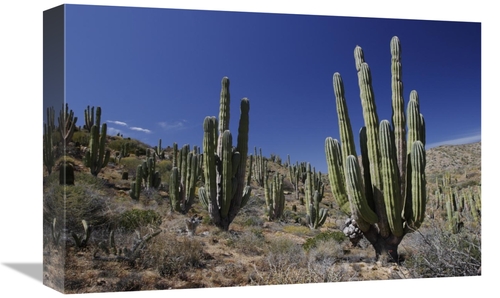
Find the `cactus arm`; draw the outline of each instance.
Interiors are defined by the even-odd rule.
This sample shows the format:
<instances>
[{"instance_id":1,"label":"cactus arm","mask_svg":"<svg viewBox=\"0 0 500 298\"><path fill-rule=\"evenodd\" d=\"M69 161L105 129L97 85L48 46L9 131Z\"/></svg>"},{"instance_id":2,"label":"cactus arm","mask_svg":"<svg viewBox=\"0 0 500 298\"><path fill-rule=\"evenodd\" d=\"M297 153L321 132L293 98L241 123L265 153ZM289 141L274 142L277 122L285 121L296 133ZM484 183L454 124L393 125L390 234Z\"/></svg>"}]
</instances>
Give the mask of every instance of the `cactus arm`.
<instances>
[{"instance_id":1,"label":"cactus arm","mask_svg":"<svg viewBox=\"0 0 500 298\"><path fill-rule=\"evenodd\" d=\"M420 141L415 141L412 146L411 154L410 154L412 170L411 180L412 188L411 190L412 194L412 208L413 214L412 219L410 222L410 226L415 229L418 229L422 223L424 219L426 203L426 191L425 168L425 151L423 143Z\"/></svg>"},{"instance_id":2,"label":"cactus arm","mask_svg":"<svg viewBox=\"0 0 500 298\"><path fill-rule=\"evenodd\" d=\"M342 155L341 164L344 164L347 156L352 155L357 156L355 148L354 139L353 135L346 102L344 92L344 87L342 79L339 73L335 73L333 77L334 93L335 93L338 118L339 129L340 133L340 139L342 146Z\"/></svg>"},{"instance_id":3,"label":"cactus arm","mask_svg":"<svg viewBox=\"0 0 500 298\"><path fill-rule=\"evenodd\" d=\"M393 133L390 127L389 121L383 120L380 125L381 174L382 175L384 194L384 199L386 208L388 223L392 233L397 237L403 236L403 228L401 216L401 196L399 176L399 172L397 169L396 149L395 147Z\"/></svg>"},{"instance_id":4,"label":"cactus arm","mask_svg":"<svg viewBox=\"0 0 500 298\"><path fill-rule=\"evenodd\" d=\"M391 69L392 77L391 81L392 93L392 123L394 131L394 135L397 160L397 164L399 172L399 179L401 187L400 189L401 195L401 200L403 200L405 195L407 150L406 143L406 122L404 110L403 85L402 78L401 49L399 38L395 35L391 40L390 46L391 52Z\"/></svg>"},{"instance_id":5,"label":"cactus arm","mask_svg":"<svg viewBox=\"0 0 500 298\"><path fill-rule=\"evenodd\" d=\"M343 171L343 167L341 162L340 145L338 141L328 136L325 141L325 147L328 169L330 185L333 195L341 211L347 214L350 214L350 209L348 197L347 198L345 187L345 177Z\"/></svg>"},{"instance_id":6,"label":"cactus arm","mask_svg":"<svg viewBox=\"0 0 500 298\"><path fill-rule=\"evenodd\" d=\"M364 232L368 230L370 225L380 221L377 215L369 206L364 195L361 175L356 156L351 155L346 158L346 188L350 203L351 203L351 211L359 225L361 230Z\"/></svg>"},{"instance_id":7,"label":"cactus arm","mask_svg":"<svg viewBox=\"0 0 500 298\"><path fill-rule=\"evenodd\" d=\"M379 218L378 224L382 237L388 237L390 232L387 221L385 207L383 198L382 183L379 166L380 162L379 146L378 125L379 124L372 84L371 73L368 64L364 61L362 48L358 46L355 49L355 62L358 73L358 80L360 92L360 96L363 109L363 116L366 129L368 156L370 168L370 174L373 191L373 197L376 208L376 212Z\"/></svg>"}]
</instances>

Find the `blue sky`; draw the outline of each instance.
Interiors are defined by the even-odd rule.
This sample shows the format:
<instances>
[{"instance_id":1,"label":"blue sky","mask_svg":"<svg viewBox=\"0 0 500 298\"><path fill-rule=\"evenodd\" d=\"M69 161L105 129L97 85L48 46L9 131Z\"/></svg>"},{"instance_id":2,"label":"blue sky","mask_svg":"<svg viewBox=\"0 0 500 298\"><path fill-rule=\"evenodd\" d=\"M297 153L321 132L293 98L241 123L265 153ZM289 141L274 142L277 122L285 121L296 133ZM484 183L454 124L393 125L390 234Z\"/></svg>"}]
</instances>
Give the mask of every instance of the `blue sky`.
<instances>
[{"instance_id":1,"label":"blue sky","mask_svg":"<svg viewBox=\"0 0 500 298\"><path fill-rule=\"evenodd\" d=\"M78 125L84 125L83 112L87 105L103 107L103 121L108 122L108 134L122 133L126 137L135 138L154 146L160 138L164 147L173 143L202 146L203 120L206 116L218 116L220 81L225 76L230 78L231 110L231 131L236 135L239 116L239 100L246 96L250 101L250 126L249 149L262 148L264 155L277 154L285 160L288 153L293 161L307 161L326 174L324 143L325 137L339 138L332 80L333 73L338 72L342 75L352 125L355 135L363 124L353 52L356 45L361 46L371 70L379 119L390 119L391 113L390 39L396 35L401 39L403 72L404 96L407 102L411 90L417 89L427 127L427 148L443 144L455 144L479 141L481 132L481 23L466 22L405 20L263 13L256 13L68 5L66 13L66 100L79 118Z\"/></svg>"}]
</instances>

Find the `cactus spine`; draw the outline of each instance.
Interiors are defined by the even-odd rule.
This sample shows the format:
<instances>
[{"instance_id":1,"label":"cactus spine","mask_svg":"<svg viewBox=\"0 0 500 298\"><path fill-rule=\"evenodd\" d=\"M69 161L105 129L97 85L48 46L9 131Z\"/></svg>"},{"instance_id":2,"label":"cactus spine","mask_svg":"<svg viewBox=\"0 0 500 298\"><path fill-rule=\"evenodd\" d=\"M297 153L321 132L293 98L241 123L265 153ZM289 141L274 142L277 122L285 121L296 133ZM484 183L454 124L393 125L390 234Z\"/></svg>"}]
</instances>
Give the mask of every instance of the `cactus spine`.
<instances>
[{"instance_id":1,"label":"cactus spine","mask_svg":"<svg viewBox=\"0 0 500 298\"><path fill-rule=\"evenodd\" d=\"M205 185L199 189L199 197L208 206L208 210L213 223L220 228L227 231L231 223L239 211L250 199L251 187L247 183L246 169L248 149L249 111L250 107L248 98L243 98L240 103L240 116L236 148L232 146L232 136L229 130L229 106L230 102L229 85L229 78L223 77L221 85L219 120L219 133L216 129L217 123L217 118L208 116L204 119L203 159L204 167ZM251 167L249 171L251 176Z\"/></svg>"},{"instance_id":2,"label":"cactus spine","mask_svg":"<svg viewBox=\"0 0 500 298\"><path fill-rule=\"evenodd\" d=\"M425 158L425 124L419 109L418 95L415 90L411 92L405 120L403 109L401 59L401 47L398 37L393 37L391 41L392 68L392 107L393 111L392 128L389 121L383 120L379 123L372 86L369 66L364 60L362 48L357 45L354 51L355 64L358 71L358 79L365 126L360 131L360 141L363 172L362 176L357 156L353 145L353 139L340 74L335 73L333 78L342 147L332 137L325 140L325 148L332 191L341 209L345 210L345 192L350 205L350 213L358 226L375 249L377 257L383 254L390 254L394 261L398 260L397 248L405 234L419 228L423 221L426 203ZM405 129L407 118L408 134Z\"/></svg>"}]
</instances>

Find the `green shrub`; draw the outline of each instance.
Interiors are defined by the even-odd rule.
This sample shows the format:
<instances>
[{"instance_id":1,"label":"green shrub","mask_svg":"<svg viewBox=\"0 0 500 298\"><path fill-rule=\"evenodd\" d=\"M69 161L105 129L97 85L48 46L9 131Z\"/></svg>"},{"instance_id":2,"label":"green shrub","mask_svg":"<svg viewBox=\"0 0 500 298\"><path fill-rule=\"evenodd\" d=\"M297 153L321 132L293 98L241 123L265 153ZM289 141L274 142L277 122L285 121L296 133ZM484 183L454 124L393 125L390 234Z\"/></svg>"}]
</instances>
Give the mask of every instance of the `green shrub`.
<instances>
[{"instance_id":1,"label":"green shrub","mask_svg":"<svg viewBox=\"0 0 500 298\"><path fill-rule=\"evenodd\" d=\"M59 185L57 177L59 173L52 173L52 175L46 179L44 187L43 204L43 214L44 224L50 225L55 217L61 224L64 217L66 220L65 226L70 231L81 231L81 220L85 219L89 225L94 226L104 224L108 220L106 212L106 199L102 180L95 177L88 173L75 173L75 185Z\"/></svg>"},{"instance_id":2,"label":"green shrub","mask_svg":"<svg viewBox=\"0 0 500 298\"><path fill-rule=\"evenodd\" d=\"M341 243L346 240L347 240L347 237L340 231L328 231L326 232L322 232L315 236L315 237L307 239L305 243L303 244L303 248L307 251L311 250L313 248L317 247L319 243L324 242L333 241L331 240L338 242L336 243Z\"/></svg>"},{"instance_id":3,"label":"green shrub","mask_svg":"<svg viewBox=\"0 0 500 298\"><path fill-rule=\"evenodd\" d=\"M120 159L120 165L123 166L124 171L128 171L129 173L129 180L133 175L135 178L135 173L137 169L137 166L141 165L143 161L140 159L136 157L130 156L132 157L127 157Z\"/></svg>"},{"instance_id":4,"label":"green shrub","mask_svg":"<svg viewBox=\"0 0 500 298\"><path fill-rule=\"evenodd\" d=\"M80 143L80 145L84 146L88 146L89 144L90 139L90 135L88 132L81 130L79 131L75 131L72 138L72 141L76 143Z\"/></svg>"},{"instance_id":5,"label":"green shrub","mask_svg":"<svg viewBox=\"0 0 500 298\"><path fill-rule=\"evenodd\" d=\"M145 226L149 224L157 226L161 224L162 219L160 214L153 210L131 209L133 210L128 210L118 215L117 223L120 228L124 228L126 230L132 231L142 226Z\"/></svg>"}]
</instances>

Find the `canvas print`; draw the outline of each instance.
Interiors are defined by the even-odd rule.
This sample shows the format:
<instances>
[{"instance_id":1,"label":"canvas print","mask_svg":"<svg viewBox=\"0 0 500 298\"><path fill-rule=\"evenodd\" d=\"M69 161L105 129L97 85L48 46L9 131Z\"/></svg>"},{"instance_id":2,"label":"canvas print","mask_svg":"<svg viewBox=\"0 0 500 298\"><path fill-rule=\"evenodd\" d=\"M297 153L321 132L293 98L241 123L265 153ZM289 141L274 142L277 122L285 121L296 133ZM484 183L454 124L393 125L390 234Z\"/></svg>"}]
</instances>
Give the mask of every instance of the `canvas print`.
<instances>
[{"instance_id":1,"label":"canvas print","mask_svg":"<svg viewBox=\"0 0 500 298\"><path fill-rule=\"evenodd\" d=\"M43 236L43 283L62 293L87 293L230 287L472 276L481 276L481 23L371 18L82 5L63 5L44 11Z\"/></svg>"}]
</instances>

